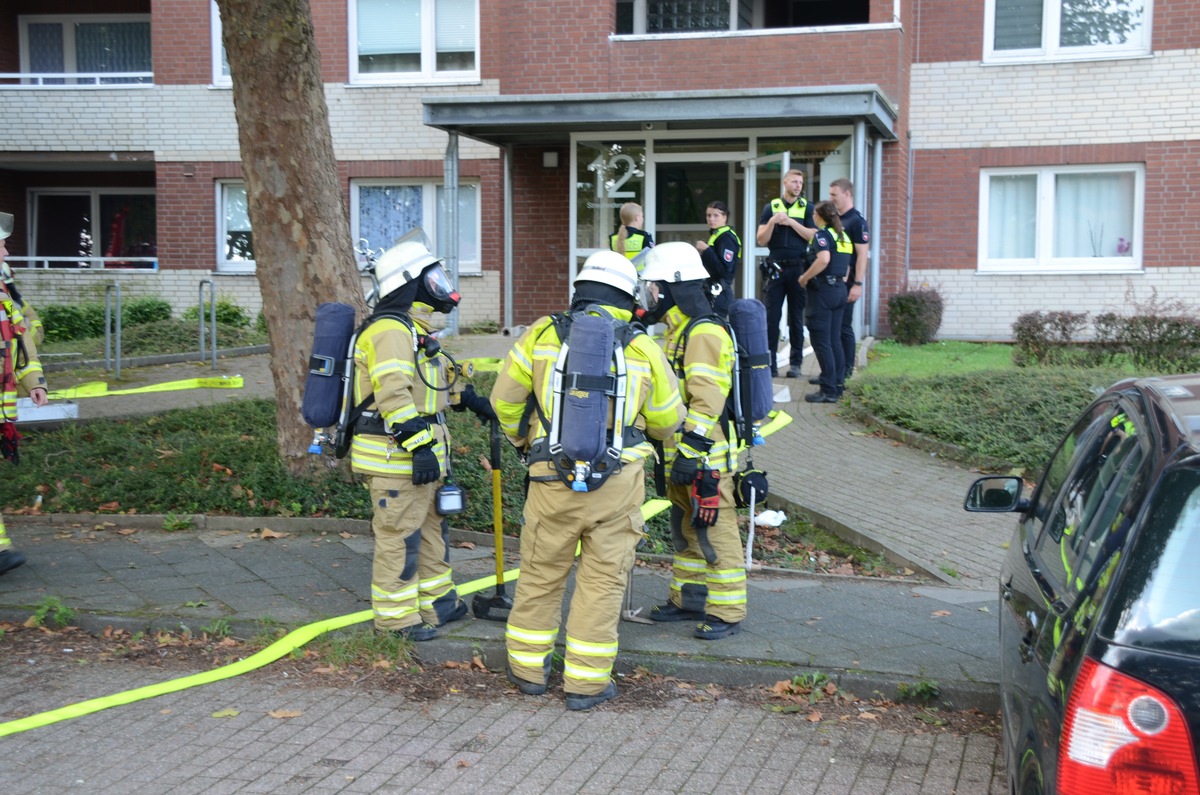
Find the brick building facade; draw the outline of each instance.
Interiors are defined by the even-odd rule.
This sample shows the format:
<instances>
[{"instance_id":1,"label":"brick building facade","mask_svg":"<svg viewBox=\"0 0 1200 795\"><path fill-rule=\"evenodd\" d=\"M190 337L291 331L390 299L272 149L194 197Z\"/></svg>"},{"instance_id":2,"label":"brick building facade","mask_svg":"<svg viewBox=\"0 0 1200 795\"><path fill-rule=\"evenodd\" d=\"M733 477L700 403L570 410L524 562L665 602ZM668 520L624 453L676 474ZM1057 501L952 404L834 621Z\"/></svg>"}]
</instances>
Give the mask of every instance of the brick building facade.
<instances>
[{"instance_id":1,"label":"brick building facade","mask_svg":"<svg viewBox=\"0 0 1200 795\"><path fill-rule=\"evenodd\" d=\"M1200 304L1200 279L1188 255L1200 240L1192 175L1200 166L1200 24L1184 0L1122 0L1096 18L1072 18L1063 0L1046 0L1036 20L1014 0L852 0L837 4L771 0L598 0L568 4L543 0L310 0L340 176L353 232L380 246L403 225L419 221L444 246L446 173L457 174L462 323L522 324L566 302L574 270L616 230L616 210L625 200L641 203L657 240L703 238L706 202L726 200L747 252L742 292L757 290L753 229L785 166L804 169L808 198L824 198L834 177L850 177L873 232L868 300L861 303L862 325L886 334L886 297L912 283L937 286L946 300L943 337L1006 339L1019 313L1036 310L1119 311L1157 294ZM0 14L0 92L6 112L0 148L0 207L17 215L17 232L8 244L26 294L42 304L93 298L118 279L127 295L165 295L180 309L195 303L202 278L252 311L260 307L249 230L239 192L241 170L228 74L222 69L218 20L211 0L11 0Z\"/></svg>"}]
</instances>

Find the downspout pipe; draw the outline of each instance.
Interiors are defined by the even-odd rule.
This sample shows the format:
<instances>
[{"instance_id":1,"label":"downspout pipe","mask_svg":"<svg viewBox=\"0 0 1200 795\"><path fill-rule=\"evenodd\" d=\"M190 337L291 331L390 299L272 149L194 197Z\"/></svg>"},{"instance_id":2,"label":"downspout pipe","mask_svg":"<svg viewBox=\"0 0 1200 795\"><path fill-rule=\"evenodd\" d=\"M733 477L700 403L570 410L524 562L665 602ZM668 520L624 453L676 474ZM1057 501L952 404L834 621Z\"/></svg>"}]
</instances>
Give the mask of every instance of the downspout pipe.
<instances>
[{"instance_id":1,"label":"downspout pipe","mask_svg":"<svg viewBox=\"0 0 1200 795\"><path fill-rule=\"evenodd\" d=\"M514 251L513 244L514 222L513 206L514 184L513 176L514 162L514 150L512 144L507 144L503 151L504 208L503 217L504 230L503 269L503 319L502 328L511 329L514 323Z\"/></svg>"},{"instance_id":2,"label":"downspout pipe","mask_svg":"<svg viewBox=\"0 0 1200 795\"><path fill-rule=\"evenodd\" d=\"M876 229L871 236L868 261L870 274L868 282L870 318L868 327L870 335L877 338L879 334L879 307L881 290L880 247L881 235L878 227L881 226L882 198L883 138L875 137L871 165L870 218Z\"/></svg>"},{"instance_id":3,"label":"downspout pipe","mask_svg":"<svg viewBox=\"0 0 1200 795\"><path fill-rule=\"evenodd\" d=\"M451 281L455 289L459 289L459 210L458 206L459 164L458 135L456 131L449 131L444 161L444 187L446 206L446 225L445 236L446 242L444 256ZM459 311L450 312L448 327L449 334L457 334L459 330Z\"/></svg>"}]
</instances>

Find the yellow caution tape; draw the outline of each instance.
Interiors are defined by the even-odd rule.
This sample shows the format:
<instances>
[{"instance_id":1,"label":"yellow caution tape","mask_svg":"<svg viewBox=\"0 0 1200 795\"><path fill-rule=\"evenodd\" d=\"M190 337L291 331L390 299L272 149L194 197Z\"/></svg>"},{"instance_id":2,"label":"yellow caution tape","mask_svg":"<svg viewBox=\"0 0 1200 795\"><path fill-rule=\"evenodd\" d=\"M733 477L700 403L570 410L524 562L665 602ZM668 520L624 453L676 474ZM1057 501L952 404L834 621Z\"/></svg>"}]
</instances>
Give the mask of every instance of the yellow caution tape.
<instances>
[{"instance_id":1,"label":"yellow caution tape","mask_svg":"<svg viewBox=\"0 0 1200 795\"><path fill-rule=\"evenodd\" d=\"M48 393L48 399L75 399L159 392L203 388L241 388L245 385L242 376L227 376L201 377L165 382L134 388L110 390L107 383L102 381L87 382L76 386L52 391Z\"/></svg>"},{"instance_id":2,"label":"yellow caution tape","mask_svg":"<svg viewBox=\"0 0 1200 795\"><path fill-rule=\"evenodd\" d=\"M475 371L484 372L499 372L503 361L499 358L479 357L467 359L459 360L461 364L471 363Z\"/></svg>"}]
</instances>

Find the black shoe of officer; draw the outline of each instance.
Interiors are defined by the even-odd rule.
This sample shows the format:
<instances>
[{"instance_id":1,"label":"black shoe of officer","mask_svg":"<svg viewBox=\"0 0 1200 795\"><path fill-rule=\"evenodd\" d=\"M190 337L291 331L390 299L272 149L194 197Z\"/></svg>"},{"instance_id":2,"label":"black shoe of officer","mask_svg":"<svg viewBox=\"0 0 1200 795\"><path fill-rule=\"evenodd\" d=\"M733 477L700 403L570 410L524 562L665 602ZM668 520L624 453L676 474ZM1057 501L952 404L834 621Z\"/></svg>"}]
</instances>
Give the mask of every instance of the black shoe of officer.
<instances>
[{"instance_id":1,"label":"black shoe of officer","mask_svg":"<svg viewBox=\"0 0 1200 795\"><path fill-rule=\"evenodd\" d=\"M836 395L832 395L821 392L813 392L805 396L804 401L810 403L837 403L838 399Z\"/></svg>"},{"instance_id":2,"label":"black shoe of officer","mask_svg":"<svg viewBox=\"0 0 1200 795\"><path fill-rule=\"evenodd\" d=\"M792 365L788 370L786 374L786 378L801 378L802 376L801 367L798 365Z\"/></svg>"},{"instance_id":3,"label":"black shoe of officer","mask_svg":"<svg viewBox=\"0 0 1200 795\"><path fill-rule=\"evenodd\" d=\"M19 567L26 562L26 557L21 551L14 549L8 549L0 553L0 575L6 572Z\"/></svg>"},{"instance_id":4,"label":"black shoe of officer","mask_svg":"<svg viewBox=\"0 0 1200 795\"><path fill-rule=\"evenodd\" d=\"M522 694L533 696L542 695L546 693L547 689L547 685L543 683L536 683L517 677L513 672L509 663L506 659L505 669L508 680L518 688ZM549 673L549 659L544 667L547 677Z\"/></svg>"},{"instance_id":5,"label":"black shoe of officer","mask_svg":"<svg viewBox=\"0 0 1200 795\"><path fill-rule=\"evenodd\" d=\"M566 709L571 710L586 710L617 697L617 688L615 682L610 680L608 686L600 694L589 695L566 693Z\"/></svg>"},{"instance_id":6,"label":"black shoe of officer","mask_svg":"<svg viewBox=\"0 0 1200 795\"><path fill-rule=\"evenodd\" d=\"M415 642L422 642L431 640L437 637L437 628L431 623L424 622L415 625L398 629L389 630L394 634L402 638Z\"/></svg>"},{"instance_id":7,"label":"black shoe of officer","mask_svg":"<svg viewBox=\"0 0 1200 795\"><path fill-rule=\"evenodd\" d=\"M462 619L468 613L468 606L466 602L460 599L445 619L435 626L440 627L454 621Z\"/></svg>"},{"instance_id":8,"label":"black shoe of officer","mask_svg":"<svg viewBox=\"0 0 1200 795\"><path fill-rule=\"evenodd\" d=\"M820 376L813 376L808 379L808 383L811 385L820 385Z\"/></svg>"},{"instance_id":9,"label":"black shoe of officer","mask_svg":"<svg viewBox=\"0 0 1200 795\"><path fill-rule=\"evenodd\" d=\"M688 620L699 620L703 618L703 614L699 611L686 610L673 604L669 603L652 607L649 616L650 619L657 622L672 622Z\"/></svg>"}]
</instances>

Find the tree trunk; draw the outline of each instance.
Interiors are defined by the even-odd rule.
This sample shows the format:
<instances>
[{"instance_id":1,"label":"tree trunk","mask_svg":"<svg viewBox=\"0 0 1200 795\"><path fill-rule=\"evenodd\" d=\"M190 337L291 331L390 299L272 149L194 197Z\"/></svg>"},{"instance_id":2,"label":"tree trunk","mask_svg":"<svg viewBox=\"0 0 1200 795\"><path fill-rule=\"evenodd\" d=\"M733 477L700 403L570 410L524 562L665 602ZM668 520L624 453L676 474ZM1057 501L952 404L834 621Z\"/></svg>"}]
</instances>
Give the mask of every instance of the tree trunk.
<instances>
[{"instance_id":1,"label":"tree trunk","mask_svg":"<svg viewBox=\"0 0 1200 795\"><path fill-rule=\"evenodd\" d=\"M223 42L229 64L256 263L271 351L271 369L275 381L279 454L294 475L310 472L317 458L306 453L313 432L302 420L301 405L316 307L323 301L341 301L356 307L361 317L366 308L354 259L347 214L338 174L308 0L217 0L222 22Z\"/></svg>"}]
</instances>

